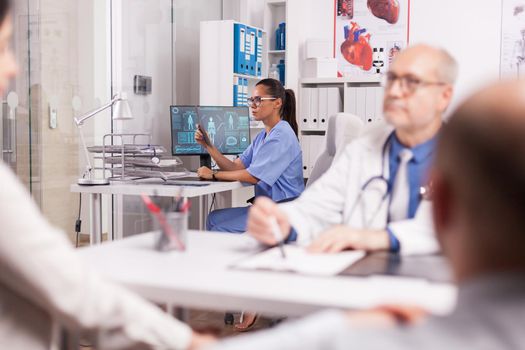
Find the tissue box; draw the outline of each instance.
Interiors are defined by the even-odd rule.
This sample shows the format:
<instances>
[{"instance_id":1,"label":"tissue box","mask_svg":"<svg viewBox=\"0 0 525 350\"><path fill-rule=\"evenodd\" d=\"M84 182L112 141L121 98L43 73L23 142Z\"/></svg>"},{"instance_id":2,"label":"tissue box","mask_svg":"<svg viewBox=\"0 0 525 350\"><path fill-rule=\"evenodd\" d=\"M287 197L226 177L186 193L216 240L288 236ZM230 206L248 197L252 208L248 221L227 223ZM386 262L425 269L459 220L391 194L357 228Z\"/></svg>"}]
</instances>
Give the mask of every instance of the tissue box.
<instances>
[{"instance_id":1,"label":"tissue box","mask_svg":"<svg viewBox=\"0 0 525 350\"><path fill-rule=\"evenodd\" d=\"M305 60L303 76L306 78L337 77L337 60L334 58L313 58Z\"/></svg>"},{"instance_id":2,"label":"tissue box","mask_svg":"<svg viewBox=\"0 0 525 350\"><path fill-rule=\"evenodd\" d=\"M306 59L317 58L333 58L332 46L330 40L320 39L307 39L305 46L306 52Z\"/></svg>"}]
</instances>

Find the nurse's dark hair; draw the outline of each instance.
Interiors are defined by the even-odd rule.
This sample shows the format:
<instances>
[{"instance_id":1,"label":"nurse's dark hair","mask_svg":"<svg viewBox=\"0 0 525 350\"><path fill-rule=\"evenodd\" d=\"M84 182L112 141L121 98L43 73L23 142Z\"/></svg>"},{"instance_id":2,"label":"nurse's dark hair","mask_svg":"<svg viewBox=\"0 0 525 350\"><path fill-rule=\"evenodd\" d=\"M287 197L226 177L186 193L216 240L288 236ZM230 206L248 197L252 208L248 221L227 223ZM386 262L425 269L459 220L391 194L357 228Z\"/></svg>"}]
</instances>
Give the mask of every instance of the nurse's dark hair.
<instances>
[{"instance_id":1,"label":"nurse's dark hair","mask_svg":"<svg viewBox=\"0 0 525 350\"><path fill-rule=\"evenodd\" d=\"M1 25L7 16L11 8L11 1L9 0L0 0L0 23Z\"/></svg>"},{"instance_id":2,"label":"nurse's dark hair","mask_svg":"<svg viewBox=\"0 0 525 350\"><path fill-rule=\"evenodd\" d=\"M269 78L268 79L264 79L258 82L255 86L259 86L261 85L265 87L267 94L282 100L282 106L280 110L280 115L283 120L287 121L292 128L297 137L298 135L298 124L296 118L296 101L294 92L290 89L285 89L282 84L278 80Z\"/></svg>"}]
</instances>

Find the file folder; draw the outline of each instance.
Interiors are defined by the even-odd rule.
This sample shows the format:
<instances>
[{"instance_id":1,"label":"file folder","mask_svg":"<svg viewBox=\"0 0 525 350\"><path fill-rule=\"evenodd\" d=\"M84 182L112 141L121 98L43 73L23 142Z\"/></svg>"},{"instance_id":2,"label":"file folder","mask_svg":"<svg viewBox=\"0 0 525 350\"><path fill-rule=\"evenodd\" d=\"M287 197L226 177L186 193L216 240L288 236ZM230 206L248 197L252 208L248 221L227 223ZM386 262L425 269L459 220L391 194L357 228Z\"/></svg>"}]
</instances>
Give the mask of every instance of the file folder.
<instances>
[{"instance_id":1,"label":"file folder","mask_svg":"<svg viewBox=\"0 0 525 350\"><path fill-rule=\"evenodd\" d=\"M318 96L319 94L318 101L319 110L318 115L318 123L317 128L321 130L326 130L326 126L328 122L328 88L319 88L318 91Z\"/></svg>"},{"instance_id":2,"label":"file folder","mask_svg":"<svg viewBox=\"0 0 525 350\"><path fill-rule=\"evenodd\" d=\"M241 104L240 96L239 81L241 78L235 76L234 78L233 89L233 106L240 106Z\"/></svg>"},{"instance_id":3,"label":"file folder","mask_svg":"<svg viewBox=\"0 0 525 350\"><path fill-rule=\"evenodd\" d=\"M309 139L312 135L301 135L301 139L300 142L301 142L303 170L303 178L308 178L310 174L309 158L310 154Z\"/></svg>"},{"instance_id":4,"label":"file folder","mask_svg":"<svg viewBox=\"0 0 525 350\"><path fill-rule=\"evenodd\" d=\"M240 74L246 74L248 70L247 71L246 48L246 26L239 23L235 23L234 26L234 72Z\"/></svg>"},{"instance_id":5,"label":"file folder","mask_svg":"<svg viewBox=\"0 0 525 350\"><path fill-rule=\"evenodd\" d=\"M259 29L258 31L257 29L257 54L256 75L259 77L263 76L262 75L262 62L263 42L263 31Z\"/></svg>"},{"instance_id":6,"label":"file folder","mask_svg":"<svg viewBox=\"0 0 525 350\"><path fill-rule=\"evenodd\" d=\"M310 115L308 121L308 129L314 130L318 129L319 109L319 94L318 89L313 88L310 97Z\"/></svg>"},{"instance_id":7,"label":"file folder","mask_svg":"<svg viewBox=\"0 0 525 350\"><path fill-rule=\"evenodd\" d=\"M244 106L248 106L248 100L247 102L248 96L248 80L247 78L243 78L242 91L242 105Z\"/></svg>"},{"instance_id":8,"label":"file folder","mask_svg":"<svg viewBox=\"0 0 525 350\"><path fill-rule=\"evenodd\" d=\"M309 124L308 122L310 118L310 101L312 88L304 88L301 90L300 103L300 126L302 130L308 130L309 128Z\"/></svg>"},{"instance_id":9,"label":"file folder","mask_svg":"<svg viewBox=\"0 0 525 350\"><path fill-rule=\"evenodd\" d=\"M247 26L246 33L249 38L250 45L249 50L247 49L249 53L248 67L247 74L254 76L256 76L257 56L257 39L256 41L257 35L257 30L254 28Z\"/></svg>"}]
</instances>

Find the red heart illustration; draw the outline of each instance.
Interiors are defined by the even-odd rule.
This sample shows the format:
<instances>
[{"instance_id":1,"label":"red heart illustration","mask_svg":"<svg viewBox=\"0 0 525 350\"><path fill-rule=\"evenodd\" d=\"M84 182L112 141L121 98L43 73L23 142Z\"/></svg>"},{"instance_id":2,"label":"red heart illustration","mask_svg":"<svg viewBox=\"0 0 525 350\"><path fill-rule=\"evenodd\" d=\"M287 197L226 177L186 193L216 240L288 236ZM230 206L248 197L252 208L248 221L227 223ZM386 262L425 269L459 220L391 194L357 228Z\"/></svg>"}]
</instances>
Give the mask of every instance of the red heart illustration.
<instances>
[{"instance_id":1,"label":"red heart illustration","mask_svg":"<svg viewBox=\"0 0 525 350\"><path fill-rule=\"evenodd\" d=\"M374 16L384 20L391 24L397 23L399 16L400 8L399 4L397 0L368 0L367 3L368 7Z\"/></svg>"},{"instance_id":2,"label":"red heart illustration","mask_svg":"<svg viewBox=\"0 0 525 350\"><path fill-rule=\"evenodd\" d=\"M351 22L352 27L346 40L342 44L340 49L343 56L348 62L361 68L366 71L370 70L372 66L373 56L373 51L369 43L371 35L369 34L364 34L365 29L361 29L356 22Z\"/></svg>"}]
</instances>

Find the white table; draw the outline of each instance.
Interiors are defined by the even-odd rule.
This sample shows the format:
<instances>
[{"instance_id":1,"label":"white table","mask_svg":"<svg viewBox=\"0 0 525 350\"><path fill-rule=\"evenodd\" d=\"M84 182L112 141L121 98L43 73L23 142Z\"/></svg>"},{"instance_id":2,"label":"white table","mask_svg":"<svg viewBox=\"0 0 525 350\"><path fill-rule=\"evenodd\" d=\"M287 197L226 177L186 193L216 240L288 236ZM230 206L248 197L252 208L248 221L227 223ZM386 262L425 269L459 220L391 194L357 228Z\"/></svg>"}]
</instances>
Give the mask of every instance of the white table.
<instances>
[{"instance_id":1,"label":"white table","mask_svg":"<svg viewBox=\"0 0 525 350\"><path fill-rule=\"evenodd\" d=\"M405 303L422 306L437 314L446 314L455 306L456 288L448 284L434 284L423 280L392 277L350 277L346 276L326 277L305 276L289 273L235 270L229 267L234 262L257 252L261 247L247 235L241 235L190 231L188 237L188 251L163 253L152 250L154 238L152 233L143 234L104 244L81 249L80 253L85 260L110 279L120 283L153 302L166 303L178 306L222 311L235 310L248 310L277 315L300 316L325 308L361 309L387 303Z\"/></svg>"},{"instance_id":2,"label":"white table","mask_svg":"<svg viewBox=\"0 0 525 350\"><path fill-rule=\"evenodd\" d=\"M113 183L109 185L93 186L83 186L76 184L72 184L70 188L70 192L90 194L90 244L99 244L102 239L102 223L101 212L102 208L101 203L102 195L138 195L145 194L151 196L174 197L178 195L189 198L198 197L221 192L233 190L247 186L239 181L230 182L200 181L190 181L182 180L174 182L180 183L180 185L147 184L138 182L134 183ZM108 239L112 240L112 236Z\"/></svg>"}]
</instances>

